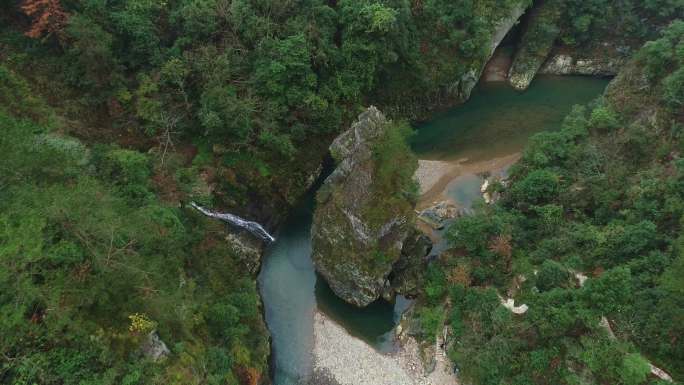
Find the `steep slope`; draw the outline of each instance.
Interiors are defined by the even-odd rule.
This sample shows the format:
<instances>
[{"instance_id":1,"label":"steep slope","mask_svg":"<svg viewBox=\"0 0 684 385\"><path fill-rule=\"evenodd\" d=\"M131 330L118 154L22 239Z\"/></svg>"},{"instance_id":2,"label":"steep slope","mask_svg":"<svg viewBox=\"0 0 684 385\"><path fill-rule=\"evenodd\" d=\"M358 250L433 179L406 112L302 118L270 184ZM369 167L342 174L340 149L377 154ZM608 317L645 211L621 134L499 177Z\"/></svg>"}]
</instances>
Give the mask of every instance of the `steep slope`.
<instances>
[{"instance_id":1,"label":"steep slope","mask_svg":"<svg viewBox=\"0 0 684 385\"><path fill-rule=\"evenodd\" d=\"M474 215L463 217L448 230L451 247L430 267L424 295L417 316L423 337L431 340L444 323L450 327L449 353L465 381L475 384L517 383L554 384L662 384L670 376L679 382L684 378L682 277L684 201L684 172L682 130L684 119L684 22L678 20L665 30L661 39L647 43L608 87L603 98L585 107L576 107L559 130L540 134L532 138L520 162L512 169L507 184L489 187L503 194L500 201L492 205L481 204Z\"/></svg>"}]
</instances>

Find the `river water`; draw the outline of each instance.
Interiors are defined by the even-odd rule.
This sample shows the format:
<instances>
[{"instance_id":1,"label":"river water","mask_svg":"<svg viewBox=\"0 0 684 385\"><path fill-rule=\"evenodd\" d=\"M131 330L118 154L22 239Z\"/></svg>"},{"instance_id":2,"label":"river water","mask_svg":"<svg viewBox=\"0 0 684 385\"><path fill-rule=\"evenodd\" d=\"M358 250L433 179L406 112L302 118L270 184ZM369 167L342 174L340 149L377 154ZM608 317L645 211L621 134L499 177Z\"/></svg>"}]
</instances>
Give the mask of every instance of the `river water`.
<instances>
[{"instance_id":1,"label":"river water","mask_svg":"<svg viewBox=\"0 0 684 385\"><path fill-rule=\"evenodd\" d=\"M276 240L267 250L259 279L267 324L272 336L274 377L274 385L299 385L311 370L310 354L313 343L313 312L318 309L337 321L353 335L360 337L380 351L389 351L393 348L392 329L410 302L400 297L393 304L380 300L361 310L345 303L334 295L325 282L317 277L312 264L310 233L315 194L311 191L293 212L276 236ZM463 105L435 116L433 120L419 126L411 147L421 159L456 160L463 162L481 162L519 152L533 133L558 127L563 118L574 104L585 103L599 95L607 84L607 80L581 77L543 77L536 79L526 92L518 93L502 83L488 83L479 85L474 91L470 100ZM465 172L448 183L443 194L461 206L468 207L478 198L482 177L478 174ZM435 248L439 250L446 246L442 243ZM490 171L504 173L504 169Z\"/></svg>"}]
</instances>

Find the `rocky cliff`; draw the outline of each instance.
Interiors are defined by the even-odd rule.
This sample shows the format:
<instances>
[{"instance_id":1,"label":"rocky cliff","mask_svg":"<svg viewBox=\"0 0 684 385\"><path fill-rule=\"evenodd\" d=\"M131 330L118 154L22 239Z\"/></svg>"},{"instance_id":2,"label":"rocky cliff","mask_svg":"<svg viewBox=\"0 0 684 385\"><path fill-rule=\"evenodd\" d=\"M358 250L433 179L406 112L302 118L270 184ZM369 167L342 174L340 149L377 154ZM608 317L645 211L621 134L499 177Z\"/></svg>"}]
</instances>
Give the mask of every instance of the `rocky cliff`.
<instances>
[{"instance_id":1,"label":"rocky cliff","mask_svg":"<svg viewBox=\"0 0 684 385\"><path fill-rule=\"evenodd\" d=\"M489 49L481 62L476 61L472 63L470 70L465 73L460 79L449 87L450 92L456 94L461 101L465 101L469 98L472 91L476 85L485 68L486 64L490 60L498 46L500 45L504 38L517 23L527 8L527 2L520 2L511 8L510 13L496 22L494 28L489 44Z\"/></svg>"},{"instance_id":2,"label":"rocky cliff","mask_svg":"<svg viewBox=\"0 0 684 385\"><path fill-rule=\"evenodd\" d=\"M336 138L330 147L330 151L337 165L336 169L325 181L317 195L317 205L314 215L312 231L313 260L317 271L325 278L334 292L344 300L358 306L365 306L377 299L390 285L388 278L394 264L400 257L403 244L413 220L413 202L411 197L412 175L417 165L405 142L405 138L399 133L401 126L388 121L378 109L371 107L358 117L357 121L346 131Z\"/></svg>"},{"instance_id":3,"label":"rocky cliff","mask_svg":"<svg viewBox=\"0 0 684 385\"><path fill-rule=\"evenodd\" d=\"M509 81L512 87L519 90L525 90L529 85L539 69L545 61L554 44L560 32L558 25L561 14L560 5L558 1L548 1L537 7L532 9L525 25L521 40L515 53L509 74Z\"/></svg>"}]
</instances>

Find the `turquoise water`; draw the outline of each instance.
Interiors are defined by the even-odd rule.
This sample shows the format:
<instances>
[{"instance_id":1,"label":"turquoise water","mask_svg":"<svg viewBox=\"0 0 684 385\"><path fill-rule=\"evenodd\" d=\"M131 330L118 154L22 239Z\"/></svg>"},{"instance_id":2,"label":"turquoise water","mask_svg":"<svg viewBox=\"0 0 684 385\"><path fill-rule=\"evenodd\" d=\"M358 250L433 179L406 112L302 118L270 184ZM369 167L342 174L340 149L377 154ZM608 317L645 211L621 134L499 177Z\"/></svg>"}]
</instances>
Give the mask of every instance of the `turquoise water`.
<instances>
[{"instance_id":1,"label":"turquoise water","mask_svg":"<svg viewBox=\"0 0 684 385\"><path fill-rule=\"evenodd\" d=\"M392 330L403 311L407 308L409 301L400 296L394 304L379 300L362 309L350 305L335 296L324 280L317 277L311 258L311 244L310 233L314 203L313 193L309 193L302 204L294 211L276 236L276 241L267 249L259 278L260 290L264 304L266 321L272 336L274 379L274 385L300 385L312 369L310 355L313 344L313 313L318 309L337 321L353 335L363 339L380 351L391 351L393 347Z\"/></svg>"},{"instance_id":2,"label":"turquoise water","mask_svg":"<svg viewBox=\"0 0 684 385\"><path fill-rule=\"evenodd\" d=\"M416 134L412 141L412 148L421 159L440 160L465 160L464 164L488 161L521 152L531 135L540 131L558 129L563 119L575 104L586 104L601 94L610 80L602 78L543 76L535 79L530 88L522 93L514 90L504 83L480 83L474 91L470 100L461 106L439 114L432 120L417 126ZM451 181L444 190L444 196L468 211L472 208L473 203L481 199L480 189L485 178L475 173L463 173ZM431 254L437 255L448 248L444 235L446 229L433 231L434 244ZM480 170L489 172L494 175L506 176L507 167L500 169Z\"/></svg>"},{"instance_id":3,"label":"turquoise water","mask_svg":"<svg viewBox=\"0 0 684 385\"><path fill-rule=\"evenodd\" d=\"M542 130L558 128L563 119L575 104L584 104L599 96L608 83L607 79L573 76L541 76L536 78L528 90L522 93L514 90L505 83L480 83L473 92L471 98L464 104L445 112L437 114L431 121L419 125L411 144L414 151L421 159L448 160L466 158L471 161L480 161L511 154L521 150L531 135Z\"/></svg>"},{"instance_id":4,"label":"turquoise water","mask_svg":"<svg viewBox=\"0 0 684 385\"><path fill-rule=\"evenodd\" d=\"M311 259L310 231L314 201L312 191L292 214L276 236L276 240L267 250L259 279L260 289L264 303L266 320L272 336L274 376L274 385L296 385L310 373L312 344L313 312L318 309L337 321L352 334L363 339L381 351L389 351L393 349L392 329L410 302L400 296L394 304L380 300L361 310L348 304L335 296L324 281L316 276ZM456 159L467 158L472 161L486 160L520 151L532 133L556 127L573 104L585 103L600 94L607 82L601 79L544 77L536 80L527 92L519 93L502 84L486 84L477 87L470 101L463 105L436 116L434 120L420 126L412 143L413 150L423 159ZM465 174L455 179L446 188L446 194L463 207L470 207L480 196L481 177L474 174ZM435 244L435 252L445 248L444 241Z\"/></svg>"}]
</instances>

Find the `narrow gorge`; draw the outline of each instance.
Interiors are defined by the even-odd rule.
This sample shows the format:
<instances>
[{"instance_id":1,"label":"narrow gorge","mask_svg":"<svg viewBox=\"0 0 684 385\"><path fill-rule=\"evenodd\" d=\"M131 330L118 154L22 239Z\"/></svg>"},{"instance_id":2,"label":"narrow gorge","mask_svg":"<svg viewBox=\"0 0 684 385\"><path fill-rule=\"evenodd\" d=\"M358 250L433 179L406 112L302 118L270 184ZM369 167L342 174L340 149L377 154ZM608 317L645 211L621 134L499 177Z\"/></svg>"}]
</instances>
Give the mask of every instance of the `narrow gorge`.
<instances>
[{"instance_id":1,"label":"narrow gorge","mask_svg":"<svg viewBox=\"0 0 684 385\"><path fill-rule=\"evenodd\" d=\"M172 0L11 0L0 2L0 290L0 384L15 385L670 385L684 381L684 4L679 0Z\"/></svg>"}]
</instances>

